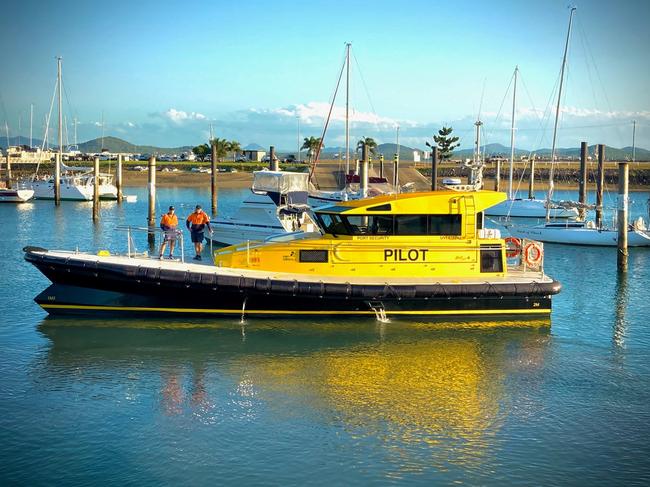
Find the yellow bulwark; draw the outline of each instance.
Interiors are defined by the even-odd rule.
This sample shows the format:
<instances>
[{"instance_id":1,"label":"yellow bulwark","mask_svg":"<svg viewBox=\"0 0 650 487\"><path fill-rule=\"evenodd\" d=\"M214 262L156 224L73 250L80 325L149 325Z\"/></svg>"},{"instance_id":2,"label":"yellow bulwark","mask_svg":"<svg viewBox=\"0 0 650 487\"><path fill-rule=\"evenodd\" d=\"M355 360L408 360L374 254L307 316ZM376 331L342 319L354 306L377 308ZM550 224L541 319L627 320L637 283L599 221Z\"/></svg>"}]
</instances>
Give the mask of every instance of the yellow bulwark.
<instances>
[{"instance_id":1,"label":"yellow bulwark","mask_svg":"<svg viewBox=\"0 0 650 487\"><path fill-rule=\"evenodd\" d=\"M460 192L448 190L432 192L385 195L372 198L339 203L314 210L315 216L322 233L290 235L265 242L248 242L215 251L214 256L216 266L319 276L393 277L399 278L434 277L462 278L487 276L504 277L507 269L504 242L494 230L483 230L483 211L505 200L505 193L490 191Z\"/></svg>"}]
</instances>

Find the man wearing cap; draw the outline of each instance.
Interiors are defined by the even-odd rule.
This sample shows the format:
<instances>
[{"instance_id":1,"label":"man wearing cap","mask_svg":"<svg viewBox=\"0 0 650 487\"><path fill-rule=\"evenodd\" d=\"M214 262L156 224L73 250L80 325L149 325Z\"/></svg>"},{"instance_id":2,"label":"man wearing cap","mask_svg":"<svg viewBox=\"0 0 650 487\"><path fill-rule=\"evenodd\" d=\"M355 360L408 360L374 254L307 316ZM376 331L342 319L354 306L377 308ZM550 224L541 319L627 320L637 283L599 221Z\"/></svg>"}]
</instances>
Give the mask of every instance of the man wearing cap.
<instances>
[{"instance_id":1,"label":"man wearing cap","mask_svg":"<svg viewBox=\"0 0 650 487\"><path fill-rule=\"evenodd\" d=\"M164 236L159 253L159 258L162 259L168 241L170 246L169 253L169 259L173 259L173 255L178 231L177 227L178 225L178 219L175 213L175 208L170 205L168 212L162 216L160 223L160 227L164 232Z\"/></svg>"},{"instance_id":2,"label":"man wearing cap","mask_svg":"<svg viewBox=\"0 0 650 487\"><path fill-rule=\"evenodd\" d=\"M212 230L210 226L210 220L207 214L202 210L200 205L197 205L194 212L189 215L186 221L186 225L191 233L191 239L194 244L196 255L193 260L201 260L202 245L204 237L203 233L206 227L211 234Z\"/></svg>"}]
</instances>

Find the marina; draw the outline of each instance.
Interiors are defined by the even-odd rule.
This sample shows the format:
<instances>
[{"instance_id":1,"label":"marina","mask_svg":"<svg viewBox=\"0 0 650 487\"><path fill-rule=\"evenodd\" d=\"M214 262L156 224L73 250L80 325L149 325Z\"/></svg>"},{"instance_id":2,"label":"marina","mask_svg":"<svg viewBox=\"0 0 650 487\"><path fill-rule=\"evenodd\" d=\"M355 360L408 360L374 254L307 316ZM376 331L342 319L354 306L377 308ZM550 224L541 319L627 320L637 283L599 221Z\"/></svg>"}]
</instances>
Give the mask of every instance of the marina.
<instances>
[{"instance_id":1,"label":"marina","mask_svg":"<svg viewBox=\"0 0 650 487\"><path fill-rule=\"evenodd\" d=\"M0 402L0 485L383 486L650 485L650 108L648 59L650 4L641 0L564 6L553 2L405 2L401 5L324 2L212 2L136 4L118 0L107 9L67 0L34 8L14 1L3 8L8 27L0 30L6 55L0 80Z\"/></svg>"},{"instance_id":2,"label":"marina","mask_svg":"<svg viewBox=\"0 0 650 487\"><path fill-rule=\"evenodd\" d=\"M647 432L636 420L644 416L650 388L647 359L650 337L646 324L650 255L645 249L630 249L630 277L602 279L616 274L615 250L604 247L589 249L546 244L544 270L562 282L563 290L553 298L553 318L516 318L496 324L488 318L417 320L396 316L384 325L373 316L345 318L304 317L298 320L230 317L127 317L99 318L49 317L30 298L48 282L22 255L25 239L48 248L125 249L124 232L114 232L118 225L141 225L146 210L147 190L134 187L139 202L127 205L103 201L100 227L92 224L90 202L66 202L55 210L48 200L0 207L0 218L18 231L0 237L0 250L15 273L12 287L0 287L0 303L12 313L3 319L2 456L21 456L21 463L3 467L3 478L39 483L45 478L59 482L86 482L115 468L112 456L104 454L107 438L121 451L134 453L146 444L151 451L138 462L120 466L123 475L146 484L151 475L200 483L203 471L186 467L199 460L204 468L219 471L224 483L244 478L262 482L270 475L289 483L309 482L316 469L322 479L334 481L343 471L352 483L397 478L423 484L432 475L444 482L490 483L495 475L513 480L561 483L567 474L595 483L614 479L633 483L646 476ZM159 206L174 204L183 219L197 201L208 201L211 193L205 188L158 188ZM219 209L233 213L250 189L223 189L219 193ZM649 192L631 194L630 215L643 215ZM52 463L42 464L42 454L24 444L51 448ZM138 253L148 249L145 235L135 240ZM295 463L297 448L302 452L300 469L282 467ZM183 453L167 461L177 444L184 444ZM271 451L272 462L259 458L258 449ZM277 448L278 436L296 447ZM206 452L226 448L227 454L215 456ZM532 464L520 460L533 454L537 460ZM575 197L575 193L560 192L559 198ZM9 425L22 424L19 433Z\"/></svg>"}]
</instances>

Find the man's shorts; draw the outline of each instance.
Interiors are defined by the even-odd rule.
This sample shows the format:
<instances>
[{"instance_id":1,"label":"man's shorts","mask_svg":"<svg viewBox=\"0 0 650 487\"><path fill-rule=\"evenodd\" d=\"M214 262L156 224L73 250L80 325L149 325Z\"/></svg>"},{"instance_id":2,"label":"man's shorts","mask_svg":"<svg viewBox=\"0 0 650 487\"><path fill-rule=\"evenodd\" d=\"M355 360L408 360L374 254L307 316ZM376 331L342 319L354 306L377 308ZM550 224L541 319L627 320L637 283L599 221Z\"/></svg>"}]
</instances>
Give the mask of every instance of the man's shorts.
<instances>
[{"instance_id":1,"label":"man's shorts","mask_svg":"<svg viewBox=\"0 0 650 487\"><path fill-rule=\"evenodd\" d=\"M191 232L191 241L194 243L202 243L204 239L204 233L202 232Z\"/></svg>"}]
</instances>

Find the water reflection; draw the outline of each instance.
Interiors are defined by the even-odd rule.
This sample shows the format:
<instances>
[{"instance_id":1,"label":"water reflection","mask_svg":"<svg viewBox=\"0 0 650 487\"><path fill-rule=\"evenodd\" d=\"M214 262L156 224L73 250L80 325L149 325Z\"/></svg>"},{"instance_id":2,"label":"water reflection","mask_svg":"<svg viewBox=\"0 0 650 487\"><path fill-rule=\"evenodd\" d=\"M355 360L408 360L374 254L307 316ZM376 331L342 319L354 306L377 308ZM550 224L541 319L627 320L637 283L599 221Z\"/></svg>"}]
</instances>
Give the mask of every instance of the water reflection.
<instances>
[{"instance_id":1,"label":"water reflection","mask_svg":"<svg viewBox=\"0 0 650 487\"><path fill-rule=\"evenodd\" d=\"M509 412L508 377L514 371L542 368L549 341L548 322L535 322L524 328L494 328L494 323L378 324L371 321L342 321L334 323L278 322L255 321L246 325L246 340L242 338L241 326L236 320L215 322L201 321L150 322L46 319L37 329L52 342L46 354L35 366L47 387L62 388L83 377L123 384L125 376L140 380L139 395L157 397L158 413L167 416L192 416L206 425L225 421L256 422L262 413L273 415L276 419L298 424L306 417L341 429L356 442L378 438L399 472L444 467L450 463L476 468L494 454L496 436Z\"/></svg>"},{"instance_id":2,"label":"water reflection","mask_svg":"<svg viewBox=\"0 0 650 487\"><path fill-rule=\"evenodd\" d=\"M615 321L613 331L613 341L615 346L622 349L625 345L625 340L627 328L626 312L629 300L628 283L628 273L624 272L617 272L616 280L615 299Z\"/></svg>"}]
</instances>

